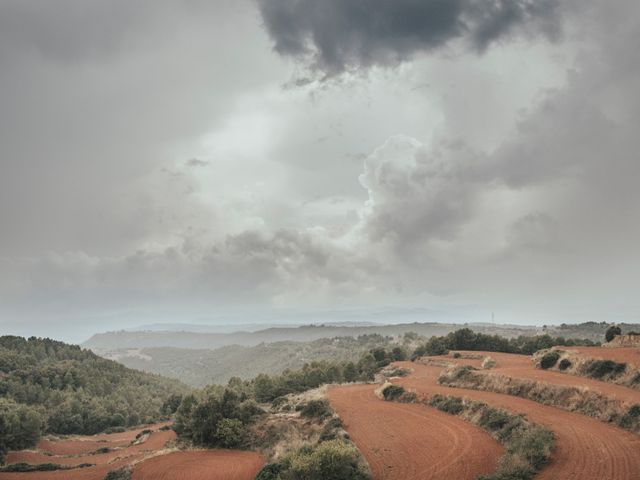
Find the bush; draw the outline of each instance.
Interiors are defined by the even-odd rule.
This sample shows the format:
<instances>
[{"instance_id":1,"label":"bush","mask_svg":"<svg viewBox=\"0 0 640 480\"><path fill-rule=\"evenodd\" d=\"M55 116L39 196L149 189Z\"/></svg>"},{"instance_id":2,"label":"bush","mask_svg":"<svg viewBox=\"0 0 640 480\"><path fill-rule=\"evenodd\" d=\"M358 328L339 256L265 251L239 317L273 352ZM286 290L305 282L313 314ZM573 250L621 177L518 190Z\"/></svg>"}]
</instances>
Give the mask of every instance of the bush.
<instances>
[{"instance_id":1,"label":"bush","mask_svg":"<svg viewBox=\"0 0 640 480\"><path fill-rule=\"evenodd\" d=\"M544 428L536 426L531 426L527 429L523 429L518 432L511 441L508 447L508 452L512 454L517 454L523 457L535 470L539 470L549 459L551 452L551 445L553 445L554 437L552 432Z\"/></svg>"},{"instance_id":2,"label":"bush","mask_svg":"<svg viewBox=\"0 0 640 480\"><path fill-rule=\"evenodd\" d=\"M126 467L116 470L112 470L105 476L104 480L130 480L131 478L132 472L130 467Z\"/></svg>"},{"instance_id":3,"label":"bush","mask_svg":"<svg viewBox=\"0 0 640 480\"><path fill-rule=\"evenodd\" d=\"M543 369L547 369L551 368L555 366L560 357L559 353L555 351L551 351L543 355L540 361L540 367Z\"/></svg>"},{"instance_id":4,"label":"bush","mask_svg":"<svg viewBox=\"0 0 640 480\"><path fill-rule=\"evenodd\" d=\"M246 432L246 427L239 419L225 418L218 422L215 437L219 445L225 448L237 448L243 444Z\"/></svg>"},{"instance_id":5,"label":"bush","mask_svg":"<svg viewBox=\"0 0 640 480\"><path fill-rule=\"evenodd\" d=\"M331 415L332 413L331 409L328 402L323 399L321 400L312 400L301 406L300 410L300 414L302 417L313 418L324 418Z\"/></svg>"},{"instance_id":6,"label":"bush","mask_svg":"<svg viewBox=\"0 0 640 480\"><path fill-rule=\"evenodd\" d=\"M460 414L464 409L463 402L462 398L457 397L445 396L439 394L432 396L429 400L429 405L449 414L456 415Z\"/></svg>"},{"instance_id":7,"label":"bush","mask_svg":"<svg viewBox=\"0 0 640 480\"><path fill-rule=\"evenodd\" d=\"M572 362L568 359L564 358L566 359L562 359L559 364L558 367L560 370L564 371L571 367L572 366Z\"/></svg>"},{"instance_id":8,"label":"bush","mask_svg":"<svg viewBox=\"0 0 640 480\"><path fill-rule=\"evenodd\" d=\"M594 360L586 366L586 372L588 376L596 379L600 379L606 376L615 377L625 372L627 365L624 363L619 363L609 360Z\"/></svg>"},{"instance_id":9,"label":"bush","mask_svg":"<svg viewBox=\"0 0 640 480\"><path fill-rule=\"evenodd\" d=\"M396 385L389 385L382 390L383 398L388 401L398 400L400 398L405 394L405 390L403 387Z\"/></svg>"},{"instance_id":10,"label":"bush","mask_svg":"<svg viewBox=\"0 0 640 480\"><path fill-rule=\"evenodd\" d=\"M353 444L344 440L336 439L322 442L313 447L305 447L283 459L282 468L279 474L283 480L367 480L369 476L361 461L360 453Z\"/></svg>"},{"instance_id":11,"label":"bush","mask_svg":"<svg viewBox=\"0 0 640 480\"><path fill-rule=\"evenodd\" d=\"M484 369L491 369L495 367L496 363L496 362L493 358L489 357L485 357L482 363L481 367Z\"/></svg>"},{"instance_id":12,"label":"bush","mask_svg":"<svg viewBox=\"0 0 640 480\"><path fill-rule=\"evenodd\" d=\"M453 358L458 359L462 357L460 356L462 356L460 352L455 352L452 354Z\"/></svg>"},{"instance_id":13,"label":"bush","mask_svg":"<svg viewBox=\"0 0 640 480\"><path fill-rule=\"evenodd\" d=\"M479 425L483 428L490 431L495 432L500 430L509 423L510 415L504 411L493 408L486 408L482 413L479 421Z\"/></svg>"},{"instance_id":14,"label":"bush","mask_svg":"<svg viewBox=\"0 0 640 480\"><path fill-rule=\"evenodd\" d=\"M280 480L281 478L280 474L282 470L282 466L277 463L271 463L264 466L257 475L255 480Z\"/></svg>"},{"instance_id":15,"label":"bush","mask_svg":"<svg viewBox=\"0 0 640 480\"><path fill-rule=\"evenodd\" d=\"M613 325L606 330L605 337L606 342L610 342L617 336L621 335L622 333L621 329L619 326Z\"/></svg>"}]
</instances>

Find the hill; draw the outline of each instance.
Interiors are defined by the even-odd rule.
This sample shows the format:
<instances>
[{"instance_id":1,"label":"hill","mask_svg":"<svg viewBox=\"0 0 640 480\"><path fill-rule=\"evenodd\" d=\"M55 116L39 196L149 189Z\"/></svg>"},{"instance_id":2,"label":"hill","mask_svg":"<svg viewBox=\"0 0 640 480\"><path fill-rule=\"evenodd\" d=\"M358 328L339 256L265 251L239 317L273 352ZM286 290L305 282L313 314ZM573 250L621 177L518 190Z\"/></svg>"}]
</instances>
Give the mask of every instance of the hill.
<instances>
[{"instance_id":1,"label":"hill","mask_svg":"<svg viewBox=\"0 0 640 480\"><path fill-rule=\"evenodd\" d=\"M24 448L35 443L41 434L47 432L61 434L91 434L111 429L158 421L164 417L163 404L171 395L183 393L188 389L177 381L130 369L113 361L101 358L89 350L49 339L2 336L0 340L0 436L8 445L0 445L0 453L3 448Z\"/></svg>"},{"instance_id":2,"label":"hill","mask_svg":"<svg viewBox=\"0 0 640 480\"><path fill-rule=\"evenodd\" d=\"M331 325L327 324L286 327L275 327L254 331L239 331L231 333L210 333L183 331L141 331L135 332L127 331L109 332L94 335L82 345L97 352L102 352L115 349L165 347L204 349L213 349L229 345L254 346L263 343L271 343L285 341L293 341L306 342L326 338L377 334L385 336L398 336L408 332L414 332L422 336L444 335L461 328L461 324L433 323L402 323L404 324L356 325ZM488 324L472 324L474 331L501 335L509 338L523 335L530 336L542 333L542 329L538 327Z\"/></svg>"},{"instance_id":3,"label":"hill","mask_svg":"<svg viewBox=\"0 0 640 480\"><path fill-rule=\"evenodd\" d=\"M309 342L286 341L248 346L231 345L213 349L191 349L168 347L161 347L134 349L119 349L102 353L107 357L117 361L129 367L178 379L192 386L201 387L210 384L223 384L233 377L249 379L261 373L276 374L288 369L299 369L306 363L322 360L357 361L364 352L377 347L391 347L391 338L373 334L356 337L341 337L320 339Z\"/></svg>"}]
</instances>

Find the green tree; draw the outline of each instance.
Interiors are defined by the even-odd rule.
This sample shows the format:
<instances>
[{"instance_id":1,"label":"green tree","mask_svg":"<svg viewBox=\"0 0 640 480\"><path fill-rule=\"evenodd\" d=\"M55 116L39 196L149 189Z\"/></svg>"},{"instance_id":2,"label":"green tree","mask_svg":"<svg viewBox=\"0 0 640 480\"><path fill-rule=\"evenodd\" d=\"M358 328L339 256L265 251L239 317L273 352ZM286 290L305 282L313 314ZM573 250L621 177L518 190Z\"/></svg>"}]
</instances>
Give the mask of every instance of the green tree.
<instances>
[{"instance_id":1,"label":"green tree","mask_svg":"<svg viewBox=\"0 0 640 480\"><path fill-rule=\"evenodd\" d=\"M225 448L236 448L241 446L244 441L246 430L245 425L239 419L225 418L220 420L217 426L215 437L219 445Z\"/></svg>"},{"instance_id":2,"label":"green tree","mask_svg":"<svg viewBox=\"0 0 640 480\"><path fill-rule=\"evenodd\" d=\"M610 342L617 336L621 335L622 333L621 329L620 327L616 325L611 325L606 331L605 336L606 342Z\"/></svg>"}]
</instances>

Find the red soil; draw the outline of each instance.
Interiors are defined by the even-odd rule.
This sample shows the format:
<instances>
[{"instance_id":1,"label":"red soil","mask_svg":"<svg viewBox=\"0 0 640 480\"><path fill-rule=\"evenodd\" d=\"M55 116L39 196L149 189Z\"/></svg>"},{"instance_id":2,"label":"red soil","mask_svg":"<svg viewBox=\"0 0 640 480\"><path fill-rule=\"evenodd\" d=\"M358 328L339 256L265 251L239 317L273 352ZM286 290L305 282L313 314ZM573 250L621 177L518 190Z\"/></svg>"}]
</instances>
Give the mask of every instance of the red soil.
<instances>
[{"instance_id":1,"label":"red soil","mask_svg":"<svg viewBox=\"0 0 640 480\"><path fill-rule=\"evenodd\" d=\"M355 385L329 389L328 394L332 405L339 414L352 438L370 465L375 480L408 480L475 479L478 475L489 473L495 470L497 462L503 451L502 447L485 432L469 423L455 417L421 405L386 402L379 399L374 393L375 385Z\"/></svg>"},{"instance_id":2,"label":"red soil","mask_svg":"<svg viewBox=\"0 0 640 480\"><path fill-rule=\"evenodd\" d=\"M637 368L640 367L640 348L617 348L613 347L609 348L603 347L558 347L566 350L575 351L586 357L610 360L623 363L628 363Z\"/></svg>"},{"instance_id":3,"label":"red soil","mask_svg":"<svg viewBox=\"0 0 640 480\"><path fill-rule=\"evenodd\" d=\"M107 434L102 434L90 436L75 436L59 441L54 441L47 439L40 440L36 447L38 450L56 455L77 455L90 453L104 447L113 448L126 446L130 444L140 432L146 429L157 430L163 426L170 425L170 422L164 422L141 427L121 433Z\"/></svg>"},{"instance_id":4,"label":"red soil","mask_svg":"<svg viewBox=\"0 0 640 480\"><path fill-rule=\"evenodd\" d=\"M556 434L556 447L552 461L535 479L540 480L577 479L584 480L638 480L640 476L640 437L623 430L582 415L568 412L517 397L492 393L446 387L437 384L437 378L442 368L403 362L399 366L415 370L412 375L393 381L426 396L438 394L461 396L480 401L517 413L523 413L532 421L550 428ZM491 356L502 362L505 369L510 368L501 355L492 353Z\"/></svg>"},{"instance_id":5,"label":"red soil","mask_svg":"<svg viewBox=\"0 0 640 480\"><path fill-rule=\"evenodd\" d=\"M168 441L175 438L175 431L154 431L146 440L141 443L102 454L75 456L51 456L36 452L23 451L19 452L12 452L7 456L8 463L24 462L33 464L46 463L53 463L63 465L79 465L83 463L95 464L95 466L70 470L61 470L49 472L11 473L0 473L0 480L58 480L102 480L108 472L142 459L147 455L163 448ZM111 444L107 443L100 444L103 446Z\"/></svg>"},{"instance_id":6,"label":"red soil","mask_svg":"<svg viewBox=\"0 0 640 480\"><path fill-rule=\"evenodd\" d=\"M108 463L118 458L127 457L140 452L153 451L163 448L168 441L175 438L175 432L171 431L162 431L152 433L147 439L138 444L127 447L116 448L109 452L101 454L72 456L67 456L47 455L39 452L29 451L10 452L7 456L7 464L23 462L31 464L50 463L62 465L67 465L94 464L99 465ZM101 443L103 447L107 446L112 447L109 443Z\"/></svg>"},{"instance_id":7,"label":"red soil","mask_svg":"<svg viewBox=\"0 0 640 480\"><path fill-rule=\"evenodd\" d=\"M488 370L483 370L479 372L487 374L497 373L511 377L538 381L550 384L572 386L581 388L585 387L592 391L597 392L612 399L618 400L626 404L633 404L640 403L640 390L636 390L616 384L568 374L556 371L544 370L536 368L530 356L523 355L489 352L474 352L493 357L497 362L495 368ZM459 364L461 359L454 359L448 356L446 359ZM604 348L598 350L613 350Z\"/></svg>"},{"instance_id":8,"label":"red soil","mask_svg":"<svg viewBox=\"0 0 640 480\"><path fill-rule=\"evenodd\" d=\"M133 480L231 480L253 480L265 462L264 458L255 452L226 450L208 450L206 451L189 451L177 452L151 458L136 465L133 472Z\"/></svg>"}]
</instances>

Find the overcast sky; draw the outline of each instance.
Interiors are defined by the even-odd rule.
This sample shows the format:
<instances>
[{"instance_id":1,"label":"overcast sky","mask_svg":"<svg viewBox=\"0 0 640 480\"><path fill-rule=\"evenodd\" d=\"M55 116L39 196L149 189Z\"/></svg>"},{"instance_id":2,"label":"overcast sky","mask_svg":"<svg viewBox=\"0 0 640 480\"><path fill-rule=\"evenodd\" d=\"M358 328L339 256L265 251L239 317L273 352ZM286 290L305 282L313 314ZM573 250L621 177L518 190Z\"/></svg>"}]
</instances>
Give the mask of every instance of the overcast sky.
<instances>
[{"instance_id":1,"label":"overcast sky","mask_svg":"<svg viewBox=\"0 0 640 480\"><path fill-rule=\"evenodd\" d=\"M489 321L531 323L640 320L640 93L640 3L633 0L274 0L161 1L7 0L0 2L0 332L52 336L79 341L95 332L156 322L249 323L321 313L328 318L385 311L395 321L407 311L424 312L424 320Z\"/></svg>"}]
</instances>

